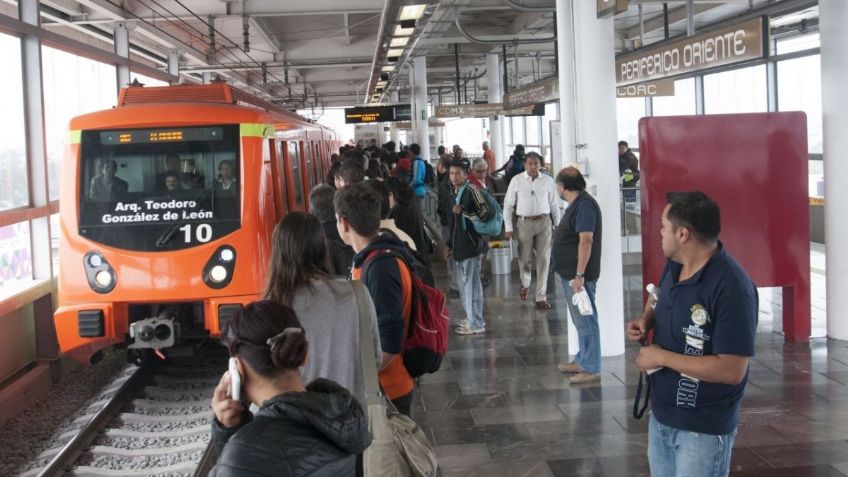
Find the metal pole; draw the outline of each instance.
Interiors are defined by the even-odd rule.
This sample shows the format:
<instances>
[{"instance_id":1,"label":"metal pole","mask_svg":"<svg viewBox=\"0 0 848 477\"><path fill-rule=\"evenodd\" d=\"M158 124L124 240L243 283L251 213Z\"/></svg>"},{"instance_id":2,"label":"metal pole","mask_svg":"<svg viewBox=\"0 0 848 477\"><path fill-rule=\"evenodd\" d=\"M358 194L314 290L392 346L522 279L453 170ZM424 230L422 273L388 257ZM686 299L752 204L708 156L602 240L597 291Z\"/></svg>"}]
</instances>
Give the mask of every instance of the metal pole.
<instances>
[{"instance_id":1,"label":"metal pole","mask_svg":"<svg viewBox=\"0 0 848 477\"><path fill-rule=\"evenodd\" d=\"M694 11L694 0L687 0L687 36L694 36L695 32Z\"/></svg>"},{"instance_id":2,"label":"metal pole","mask_svg":"<svg viewBox=\"0 0 848 477\"><path fill-rule=\"evenodd\" d=\"M663 3L663 20L664 34L664 38L667 39L670 37L669 28L669 12L667 3Z\"/></svg>"},{"instance_id":3,"label":"metal pole","mask_svg":"<svg viewBox=\"0 0 848 477\"><path fill-rule=\"evenodd\" d=\"M461 103L460 78L459 57L459 46L457 42L454 45L455 73L455 81L456 99L456 103L459 104Z\"/></svg>"},{"instance_id":4,"label":"metal pole","mask_svg":"<svg viewBox=\"0 0 848 477\"><path fill-rule=\"evenodd\" d=\"M507 68L507 59L506 44L502 44L503 62L503 87L502 91L504 94L508 93L509 89L508 75Z\"/></svg>"}]
</instances>

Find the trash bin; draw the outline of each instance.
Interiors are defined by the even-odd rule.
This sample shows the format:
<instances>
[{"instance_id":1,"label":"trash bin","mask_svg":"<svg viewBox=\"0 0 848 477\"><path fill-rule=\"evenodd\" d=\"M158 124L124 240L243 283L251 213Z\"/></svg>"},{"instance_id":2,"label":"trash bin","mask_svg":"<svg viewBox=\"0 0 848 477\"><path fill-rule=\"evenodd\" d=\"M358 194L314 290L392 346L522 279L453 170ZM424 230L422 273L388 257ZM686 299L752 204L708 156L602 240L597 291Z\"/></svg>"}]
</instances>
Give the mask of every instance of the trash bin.
<instances>
[{"instance_id":1,"label":"trash bin","mask_svg":"<svg viewBox=\"0 0 848 477\"><path fill-rule=\"evenodd\" d=\"M491 273L494 275L509 275L513 271L511 270L512 260L511 248L508 246L501 248L493 248L489 250L488 255L491 261Z\"/></svg>"}]
</instances>

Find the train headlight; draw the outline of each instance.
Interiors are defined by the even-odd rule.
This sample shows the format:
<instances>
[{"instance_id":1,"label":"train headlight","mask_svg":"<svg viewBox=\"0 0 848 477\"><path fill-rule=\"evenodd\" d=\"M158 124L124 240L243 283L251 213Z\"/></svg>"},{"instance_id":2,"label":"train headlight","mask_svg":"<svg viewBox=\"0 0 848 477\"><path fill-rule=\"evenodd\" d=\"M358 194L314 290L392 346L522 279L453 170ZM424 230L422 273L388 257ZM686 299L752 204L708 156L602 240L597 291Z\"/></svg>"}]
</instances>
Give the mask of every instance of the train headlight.
<instances>
[{"instance_id":1,"label":"train headlight","mask_svg":"<svg viewBox=\"0 0 848 477\"><path fill-rule=\"evenodd\" d=\"M117 276L114 270L102 254L97 251L89 251L84 257L83 263L88 283L93 291L104 294L110 292L115 288L117 281Z\"/></svg>"},{"instance_id":2,"label":"train headlight","mask_svg":"<svg viewBox=\"0 0 848 477\"><path fill-rule=\"evenodd\" d=\"M107 270L100 270L95 275L95 283L101 288L108 288L112 284L113 278L111 273Z\"/></svg>"},{"instance_id":3,"label":"train headlight","mask_svg":"<svg viewBox=\"0 0 848 477\"><path fill-rule=\"evenodd\" d=\"M231 281L235 271L235 265L237 257L236 251L232 246L224 245L217 248L205 265L201 276L208 287L218 289L226 287Z\"/></svg>"},{"instance_id":4,"label":"train headlight","mask_svg":"<svg viewBox=\"0 0 848 477\"><path fill-rule=\"evenodd\" d=\"M213 281L217 283L223 282L227 277L228 273L225 267L221 265L216 265L211 268L209 275L209 278Z\"/></svg>"}]
</instances>

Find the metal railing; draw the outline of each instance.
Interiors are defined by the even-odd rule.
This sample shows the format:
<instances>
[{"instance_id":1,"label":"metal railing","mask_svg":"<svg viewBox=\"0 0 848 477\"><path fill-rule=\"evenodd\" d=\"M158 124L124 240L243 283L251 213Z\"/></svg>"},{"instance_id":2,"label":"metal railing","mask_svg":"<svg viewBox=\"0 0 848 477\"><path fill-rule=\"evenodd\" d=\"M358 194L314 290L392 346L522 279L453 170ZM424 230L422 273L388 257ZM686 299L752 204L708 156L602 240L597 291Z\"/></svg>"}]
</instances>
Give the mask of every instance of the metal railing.
<instances>
[{"instance_id":1,"label":"metal railing","mask_svg":"<svg viewBox=\"0 0 848 477\"><path fill-rule=\"evenodd\" d=\"M621 223L622 237L641 235L641 216L640 187L637 186L633 187L621 187L620 203L621 217Z\"/></svg>"}]
</instances>

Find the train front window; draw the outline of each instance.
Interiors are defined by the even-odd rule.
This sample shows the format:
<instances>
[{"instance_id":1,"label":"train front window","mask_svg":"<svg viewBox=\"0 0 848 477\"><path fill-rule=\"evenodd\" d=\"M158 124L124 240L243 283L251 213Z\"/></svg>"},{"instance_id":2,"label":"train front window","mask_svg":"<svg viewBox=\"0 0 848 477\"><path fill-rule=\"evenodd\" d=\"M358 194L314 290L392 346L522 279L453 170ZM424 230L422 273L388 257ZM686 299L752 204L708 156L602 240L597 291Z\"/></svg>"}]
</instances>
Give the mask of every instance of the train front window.
<instances>
[{"instance_id":1,"label":"train front window","mask_svg":"<svg viewBox=\"0 0 848 477\"><path fill-rule=\"evenodd\" d=\"M144 251L159 251L185 249L218 239L238 229L240 225L240 191L239 130L237 124L227 126L83 131L81 137L81 154L79 212L79 234L96 242L121 249Z\"/></svg>"}]
</instances>

